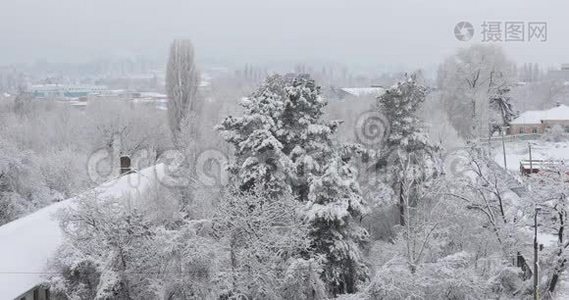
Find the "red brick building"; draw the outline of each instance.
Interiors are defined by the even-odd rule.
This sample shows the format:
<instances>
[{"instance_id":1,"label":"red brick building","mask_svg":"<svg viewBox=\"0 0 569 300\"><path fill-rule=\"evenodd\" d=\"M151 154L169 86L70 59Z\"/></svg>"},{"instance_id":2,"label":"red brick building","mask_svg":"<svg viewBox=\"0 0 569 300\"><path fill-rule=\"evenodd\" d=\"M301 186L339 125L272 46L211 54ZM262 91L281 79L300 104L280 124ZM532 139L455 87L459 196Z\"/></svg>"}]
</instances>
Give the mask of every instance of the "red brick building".
<instances>
[{"instance_id":1,"label":"red brick building","mask_svg":"<svg viewBox=\"0 0 569 300\"><path fill-rule=\"evenodd\" d=\"M528 111L523 113L517 118L510 123L510 127L508 131L509 134L520 134L543 133L547 130L557 125L561 126L566 132L569 132L569 107L564 105L559 105L548 110L536 111Z\"/></svg>"}]
</instances>

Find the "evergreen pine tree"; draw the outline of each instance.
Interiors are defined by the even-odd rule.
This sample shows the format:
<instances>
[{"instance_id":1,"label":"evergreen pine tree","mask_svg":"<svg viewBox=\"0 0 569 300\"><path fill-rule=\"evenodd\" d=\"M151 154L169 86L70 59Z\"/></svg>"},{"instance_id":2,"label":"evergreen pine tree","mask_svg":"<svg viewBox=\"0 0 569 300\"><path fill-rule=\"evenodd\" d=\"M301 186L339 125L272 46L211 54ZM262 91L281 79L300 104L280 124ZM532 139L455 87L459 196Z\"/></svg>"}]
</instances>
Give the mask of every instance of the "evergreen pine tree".
<instances>
[{"instance_id":1,"label":"evergreen pine tree","mask_svg":"<svg viewBox=\"0 0 569 300\"><path fill-rule=\"evenodd\" d=\"M252 191L255 186L262 188L269 194L275 196L291 190L283 178L283 168L289 165L288 158L283 151L284 144L279 139L279 119L282 113L286 96L285 87L285 79L281 76L275 75L267 78L263 84L247 98L241 102L244 112L243 117L228 117L217 127L226 141L234 146L235 156L236 161L229 167L231 178L241 191Z\"/></svg>"},{"instance_id":2,"label":"evergreen pine tree","mask_svg":"<svg viewBox=\"0 0 569 300\"><path fill-rule=\"evenodd\" d=\"M312 172L321 170L326 162L326 156L334 151L331 138L340 122L323 122L321 118L326 103L320 95L320 89L308 75L303 74L298 76L288 75L284 76L276 75L268 77L262 85L240 104L244 109L244 116L237 118L229 116L217 127L226 141L234 146L236 162L230 166L230 171L242 191L250 191L256 185L263 187L274 195L278 195L285 191L291 191L303 202L308 200L309 177Z\"/></svg>"},{"instance_id":3,"label":"evergreen pine tree","mask_svg":"<svg viewBox=\"0 0 569 300\"><path fill-rule=\"evenodd\" d=\"M368 271L361 254L360 248L366 244L370 234L358 223L358 219L366 213L367 209L361 195L352 167L347 164L336 154L332 154L328 163L322 173L314 176L310 186L309 201L306 214L311 226L311 235L315 252L323 255L326 259L323 275L325 281L331 294L354 293L359 285L368 280Z\"/></svg>"},{"instance_id":4,"label":"evergreen pine tree","mask_svg":"<svg viewBox=\"0 0 569 300\"><path fill-rule=\"evenodd\" d=\"M405 80L397 83L378 98L377 110L388 118L390 126L390 134L380 150L382 154L377 167L386 169L384 180L393 190L393 194L399 206L400 214L400 224L404 226L404 212L403 197L414 198L414 190L404 190L410 186L417 186L408 183L426 183L431 178L439 173L438 147L431 144L422 122L418 116L418 111L425 100L427 92L427 88L418 82L415 75L405 75Z\"/></svg>"},{"instance_id":5,"label":"evergreen pine tree","mask_svg":"<svg viewBox=\"0 0 569 300\"><path fill-rule=\"evenodd\" d=\"M507 85L496 89L495 93L490 96L490 106L498 115L499 120L493 120L493 121L490 127L490 135L497 131L500 132L502 131L502 126L508 126L513 119L514 119L516 115L513 109L513 106L511 102L511 98L509 95L510 89Z\"/></svg>"},{"instance_id":6,"label":"evergreen pine tree","mask_svg":"<svg viewBox=\"0 0 569 300\"><path fill-rule=\"evenodd\" d=\"M237 182L242 191L254 191L255 186L267 189L275 198L290 190L298 201L306 203L306 219L310 225L310 235L313 252L325 258L323 277L330 292L334 294L354 292L358 284L368 279L367 269L363 262L360 247L367 241L368 233L358 223L358 219L367 211L355 178L355 173L349 164L349 151L359 147L339 147L333 143L332 137L339 125L338 121L326 122L322 120L323 110L327 102L320 96L320 89L308 75L284 76L275 75L268 78L243 104L245 111L244 116L239 118L227 117L218 128L225 139L235 147L236 162L230 167L233 179Z\"/></svg>"}]
</instances>

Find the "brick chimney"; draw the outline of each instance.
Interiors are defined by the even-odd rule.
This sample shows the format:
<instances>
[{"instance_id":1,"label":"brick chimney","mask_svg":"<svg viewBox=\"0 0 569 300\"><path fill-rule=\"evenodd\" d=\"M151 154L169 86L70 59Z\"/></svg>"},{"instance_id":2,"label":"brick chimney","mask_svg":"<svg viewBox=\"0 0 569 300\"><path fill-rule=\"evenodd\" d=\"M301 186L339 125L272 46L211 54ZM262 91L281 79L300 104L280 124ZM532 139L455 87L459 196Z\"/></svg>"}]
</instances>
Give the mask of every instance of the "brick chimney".
<instances>
[{"instance_id":1,"label":"brick chimney","mask_svg":"<svg viewBox=\"0 0 569 300\"><path fill-rule=\"evenodd\" d=\"M120 175L123 175L128 173L131 172L131 160L129 156L121 156L120 159Z\"/></svg>"}]
</instances>

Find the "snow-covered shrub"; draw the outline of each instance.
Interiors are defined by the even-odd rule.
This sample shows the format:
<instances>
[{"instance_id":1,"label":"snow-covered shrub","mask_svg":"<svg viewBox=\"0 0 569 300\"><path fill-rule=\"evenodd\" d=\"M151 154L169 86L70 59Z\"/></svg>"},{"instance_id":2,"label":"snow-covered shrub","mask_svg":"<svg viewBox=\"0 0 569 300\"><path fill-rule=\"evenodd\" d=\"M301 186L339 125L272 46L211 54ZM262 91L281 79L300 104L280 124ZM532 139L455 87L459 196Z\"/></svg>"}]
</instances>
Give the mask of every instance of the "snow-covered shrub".
<instances>
[{"instance_id":1,"label":"snow-covered shrub","mask_svg":"<svg viewBox=\"0 0 569 300\"><path fill-rule=\"evenodd\" d=\"M95 299L100 280L100 262L89 258L83 258L81 253L77 251L69 244L65 244L57 250L59 253L57 257L50 265L50 269L55 272L50 275L49 282L50 289L55 296L61 296L70 299Z\"/></svg>"},{"instance_id":2,"label":"snow-covered shrub","mask_svg":"<svg viewBox=\"0 0 569 300\"><path fill-rule=\"evenodd\" d=\"M256 188L254 193L248 193L242 194L236 191L228 192L222 199L214 219L214 230L216 235L221 237L229 252L228 270L220 273L220 284L222 297L236 297L240 295L252 299L281 299L287 295L304 295L300 298L317 298L325 294L322 283L319 278L321 267L318 260L310 259L310 242L307 225L303 223L299 211L301 205L289 194L285 194L277 199L273 198L263 190ZM301 278L305 278L301 285L295 287L295 291L290 290Z\"/></svg>"},{"instance_id":3,"label":"snow-covered shrub","mask_svg":"<svg viewBox=\"0 0 569 300\"><path fill-rule=\"evenodd\" d=\"M141 212L146 217L144 218L153 224L159 224L170 228L175 226L176 223L181 223L185 216L182 204L175 191L165 186L158 183L156 183L148 189L144 195L142 195L136 199L129 200L126 204L129 209L135 209Z\"/></svg>"},{"instance_id":4,"label":"snow-covered shrub","mask_svg":"<svg viewBox=\"0 0 569 300\"><path fill-rule=\"evenodd\" d=\"M411 273L404 260L395 260L395 259L387 265L377 270L376 269L376 274L365 292L366 298L373 299L383 299L387 300L392 299L419 299L424 298L424 293L418 285L417 280Z\"/></svg>"},{"instance_id":5,"label":"snow-covered shrub","mask_svg":"<svg viewBox=\"0 0 569 300\"><path fill-rule=\"evenodd\" d=\"M30 113L32 109L32 103L31 103L33 98L32 94L26 91L22 90L21 89L14 99L14 104L13 108L15 113L19 115L25 115Z\"/></svg>"},{"instance_id":6,"label":"snow-covered shrub","mask_svg":"<svg viewBox=\"0 0 569 300\"><path fill-rule=\"evenodd\" d=\"M80 198L75 206L66 208L59 213L62 229L64 233L64 243L51 265L55 273L49 276L49 285L55 295L64 295L72 299L201 299L212 296L214 286L213 282L217 267L216 244L211 238L198 234L194 223L184 222L174 229L168 229L158 223L161 219L147 218L139 209L126 207L125 200L98 199L92 195Z\"/></svg>"},{"instance_id":7,"label":"snow-covered shrub","mask_svg":"<svg viewBox=\"0 0 569 300\"><path fill-rule=\"evenodd\" d=\"M18 194L13 192L0 192L0 225L7 223L23 215L27 212L31 210L30 205L27 201Z\"/></svg>"},{"instance_id":8,"label":"snow-covered shrub","mask_svg":"<svg viewBox=\"0 0 569 300\"><path fill-rule=\"evenodd\" d=\"M67 199L80 192L92 185L87 174L86 166L87 156L79 152L69 148L51 151L45 153L39 163L39 168L47 186L51 189L60 192L63 198Z\"/></svg>"},{"instance_id":9,"label":"snow-covered shrub","mask_svg":"<svg viewBox=\"0 0 569 300\"><path fill-rule=\"evenodd\" d=\"M555 142L559 142L567 139L567 134L563 127L561 125L557 124L552 127L546 130L546 132L543 138L547 141Z\"/></svg>"},{"instance_id":10,"label":"snow-covered shrub","mask_svg":"<svg viewBox=\"0 0 569 300\"><path fill-rule=\"evenodd\" d=\"M314 259L292 258L287 263L288 267L285 272L283 282L281 286L281 297L284 299L327 299L325 283L322 280L320 275L323 271L321 265L323 263Z\"/></svg>"},{"instance_id":11,"label":"snow-covered shrub","mask_svg":"<svg viewBox=\"0 0 569 300\"><path fill-rule=\"evenodd\" d=\"M522 280L522 269L515 267L510 267L504 266L504 268L498 272L494 276L491 280L491 288L494 293L501 294L512 295L517 292L524 286L524 282Z\"/></svg>"},{"instance_id":12,"label":"snow-covered shrub","mask_svg":"<svg viewBox=\"0 0 569 300\"><path fill-rule=\"evenodd\" d=\"M409 267L404 259L394 258L377 271L375 276L366 293L370 299L487 299L489 288L488 280L476 273L471 255L464 252L459 252L439 259L433 262L421 264L414 272Z\"/></svg>"},{"instance_id":13,"label":"snow-covered shrub","mask_svg":"<svg viewBox=\"0 0 569 300\"><path fill-rule=\"evenodd\" d=\"M56 196L46 185L44 179L39 172L38 163L38 159L34 153L30 151L21 151L11 143L5 140L0 137L0 225L8 222L24 214L49 204Z\"/></svg>"},{"instance_id":14,"label":"snow-covered shrub","mask_svg":"<svg viewBox=\"0 0 569 300\"><path fill-rule=\"evenodd\" d=\"M217 275L220 269L220 256L225 254L218 243L210 237L204 229L204 222L196 222L188 221L176 230L169 230L159 227L154 245L158 250L158 257L161 261L154 271L160 274L153 279L154 288L166 299L215 299L218 294ZM153 257L148 254L147 260L152 261Z\"/></svg>"}]
</instances>

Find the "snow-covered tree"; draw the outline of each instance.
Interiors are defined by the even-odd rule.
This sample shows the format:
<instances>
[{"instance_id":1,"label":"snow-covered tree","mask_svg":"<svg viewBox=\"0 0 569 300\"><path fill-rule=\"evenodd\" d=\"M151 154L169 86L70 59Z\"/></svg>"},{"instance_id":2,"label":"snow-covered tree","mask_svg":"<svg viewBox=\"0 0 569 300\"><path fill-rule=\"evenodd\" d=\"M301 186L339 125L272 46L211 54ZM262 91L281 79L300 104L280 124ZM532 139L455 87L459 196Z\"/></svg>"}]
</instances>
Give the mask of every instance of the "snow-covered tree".
<instances>
[{"instance_id":1,"label":"snow-covered tree","mask_svg":"<svg viewBox=\"0 0 569 300\"><path fill-rule=\"evenodd\" d=\"M495 90L511 82L515 65L509 61L502 49L494 45L474 45L468 48L461 49L454 55L446 59L440 67L438 72L437 87L441 92L449 120L464 138L473 139L487 136L489 119L489 96L495 94Z\"/></svg>"},{"instance_id":2,"label":"snow-covered tree","mask_svg":"<svg viewBox=\"0 0 569 300\"><path fill-rule=\"evenodd\" d=\"M323 276L330 292L334 295L346 293L354 293L360 285L368 280L368 271L361 253L361 248L368 242L369 236L367 232L359 223L360 218L367 213L367 208L359 190L359 187L355 179L355 171L348 165L343 162L339 156L334 155L324 169L324 172L313 177L310 187L309 200L305 213L308 221L311 226L310 232L313 248L316 253L320 253L326 257Z\"/></svg>"},{"instance_id":3,"label":"snow-covered tree","mask_svg":"<svg viewBox=\"0 0 569 300\"><path fill-rule=\"evenodd\" d=\"M220 292L222 297L243 297L253 299L279 299L291 297L301 299L322 299L326 296L323 282L320 278L321 262L316 258L305 258L311 253L308 226L302 221L300 213L301 204L289 194L283 194L276 200L260 188L253 193L245 193L231 191L224 195L213 220L215 236L219 237L229 250L229 271L219 274L222 282ZM303 277L305 281L297 281Z\"/></svg>"},{"instance_id":4,"label":"snow-covered tree","mask_svg":"<svg viewBox=\"0 0 569 300\"><path fill-rule=\"evenodd\" d=\"M500 166L481 148L476 145L466 151L467 161L464 172L465 176L459 179L451 179L449 183L447 193L461 204L475 216L480 217L479 226L489 233L486 242L495 246L486 249L491 253L502 260L503 267L511 274L503 273L499 276L504 276L502 284L506 281L510 282L502 293L509 296L527 294L531 294L533 290L530 283L529 279L535 276L530 262L533 255L532 236L533 219L536 199L524 186L522 182Z\"/></svg>"},{"instance_id":5,"label":"snow-covered tree","mask_svg":"<svg viewBox=\"0 0 569 300\"><path fill-rule=\"evenodd\" d=\"M324 122L321 118L326 102L319 94L319 88L308 75L288 76L272 75L249 97L243 100L244 116L237 118L231 116L225 119L218 128L225 140L234 146L236 162L229 168L243 191L249 190L255 185L260 185L273 194L291 191L303 202L307 201L310 174L315 171L321 171L326 162L326 157L334 151L331 138L339 122Z\"/></svg>"},{"instance_id":6,"label":"snow-covered tree","mask_svg":"<svg viewBox=\"0 0 569 300\"><path fill-rule=\"evenodd\" d=\"M19 217L26 213L33 211L47 205L53 200L60 199L60 195L55 191L49 189L41 173L37 162L38 158L32 151L22 151L7 141L0 137L0 226Z\"/></svg>"},{"instance_id":7,"label":"snow-covered tree","mask_svg":"<svg viewBox=\"0 0 569 300\"><path fill-rule=\"evenodd\" d=\"M411 204L415 202L417 185L430 183L428 179L436 177L439 172L439 160L438 147L431 143L422 122L418 116L418 111L425 100L427 88L419 83L415 75L406 76L404 80L397 83L378 98L377 110L388 118L391 132L379 150L381 156L377 166L386 175L382 177L385 183L393 190L394 202L398 204L400 212L400 224L404 226L404 199L409 196ZM403 168L410 168L410 172L404 172Z\"/></svg>"},{"instance_id":8,"label":"snow-covered tree","mask_svg":"<svg viewBox=\"0 0 569 300\"><path fill-rule=\"evenodd\" d=\"M555 292L560 282L562 274L567 271L569 255L569 251L567 251L569 244L568 226L569 222L569 184L569 168L562 165L554 166L549 169L543 169L537 174L532 174L523 180L530 186L526 201L532 204L526 211L526 216L532 216L537 213L539 222L539 230L541 235L553 235L556 241L548 245L540 255L540 278L539 282L541 295L549 295ZM535 211L535 208L540 208L539 214Z\"/></svg>"},{"instance_id":9,"label":"snow-covered tree","mask_svg":"<svg viewBox=\"0 0 569 300\"><path fill-rule=\"evenodd\" d=\"M333 137L341 121L324 121L322 117L327 103L320 94L320 87L307 75L299 75L292 79L290 84L286 86L287 97L284 102L284 108L279 120L282 125L281 130L285 153L290 157L292 170L289 180L295 194L302 202L309 201L310 179L312 174L321 175L335 153L345 149L334 144Z\"/></svg>"},{"instance_id":10,"label":"snow-covered tree","mask_svg":"<svg viewBox=\"0 0 569 300\"><path fill-rule=\"evenodd\" d=\"M517 230L523 226L525 220L518 217L530 205L525 201L518 200L519 196L513 192L511 188L519 186L519 182L489 157L480 147L473 146L466 151L467 162L465 172L468 176L453 180L449 187L448 193L452 195L470 210L484 217L486 223L484 226L490 230L499 244L501 253L507 260L514 261L524 237L524 232Z\"/></svg>"},{"instance_id":11,"label":"snow-covered tree","mask_svg":"<svg viewBox=\"0 0 569 300\"><path fill-rule=\"evenodd\" d=\"M399 226L395 237L388 242L380 241L375 242L370 251L369 261L375 268L375 276L361 297L373 299L399 299L403 298L420 299L462 299L472 297L476 299L485 299L489 297L519 297L524 290L523 270L514 265L512 257L505 256L501 244L519 237L508 231L513 226L498 224L501 238L497 238L495 231L489 228L487 213L479 213L477 205L465 205L466 199L459 199L447 190L448 186L459 191L467 190L457 178L440 177L432 184L420 190L416 204L412 205L406 200L405 226ZM478 194L480 205L484 203L484 197L489 197L491 186L483 197ZM499 210L494 199L492 209L495 219ZM508 213L514 214L520 210L509 209Z\"/></svg>"},{"instance_id":12,"label":"snow-covered tree","mask_svg":"<svg viewBox=\"0 0 569 300\"><path fill-rule=\"evenodd\" d=\"M18 93L15 98L14 101L14 111L19 115L23 115L27 114L31 110L32 106L31 102L33 97L32 96L25 88L21 87L18 88Z\"/></svg>"},{"instance_id":13,"label":"snow-covered tree","mask_svg":"<svg viewBox=\"0 0 569 300\"><path fill-rule=\"evenodd\" d=\"M310 234L314 251L326 258L323 275L329 291L332 295L355 292L360 284L368 280L368 272L361 255L361 247L368 242L368 233L359 223L368 210L356 179L356 171L350 163L351 159L365 154L361 147L354 145L334 145L332 137L340 123L334 121L327 123L320 120L326 103L320 99L318 89L314 90L314 83L303 76L294 80L288 91L289 97L286 102L283 118L293 125L288 132L287 140L295 141L296 146L292 150L292 157L294 173L293 189L302 202L307 200L306 218L311 226ZM296 118L299 124L293 123Z\"/></svg>"},{"instance_id":14,"label":"snow-covered tree","mask_svg":"<svg viewBox=\"0 0 569 300\"><path fill-rule=\"evenodd\" d=\"M243 117L227 117L217 128L227 142L234 146L235 161L229 168L236 185L243 191L249 191L256 185L261 187L271 194L276 195L291 191L286 182L284 168L289 165L288 157L283 151L283 141L279 139L279 119L283 109L286 93L284 89L286 84L285 79L281 76L275 75L267 78L263 84L247 98L242 100L241 105L244 110Z\"/></svg>"},{"instance_id":15,"label":"snow-covered tree","mask_svg":"<svg viewBox=\"0 0 569 300\"><path fill-rule=\"evenodd\" d=\"M262 86L243 102L245 110L244 116L240 118L228 117L219 127L225 139L235 147L236 162L231 168L233 178L242 191L251 191L257 185L274 197L290 192L300 201L307 204L306 217L311 226L310 238L314 252L326 258L323 277L330 293L334 294L354 292L359 284L367 279L367 271L361 257L361 245L367 240L367 233L359 224L359 219L366 211L355 176L355 171L349 166L350 154L354 155L360 147L340 147L334 144L332 137L339 123L322 121L323 109L327 103L320 95L319 88L308 75L288 76L283 77L276 75L268 78Z\"/></svg>"},{"instance_id":16,"label":"snow-covered tree","mask_svg":"<svg viewBox=\"0 0 569 300\"><path fill-rule=\"evenodd\" d=\"M165 116L160 113L156 113L155 109L142 106L132 106L122 102L103 99L89 105L86 110L86 119L83 125L87 127L85 135L90 141L91 147L90 151L102 148L107 148L111 152L115 152L121 155L126 155L131 156L140 151L149 151L155 156L168 148L170 144L167 138L168 129L164 123Z\"/></svg>"},{"instance_id":17,"label":"snow-covered tree","mask_svg":"<svg viewBox=\"0 0 569 300\"><path fill-rule=\"evenodd\" d=\"M183 127L193 127L191 123L198 124L195 119L199 117L199 110L201 106L200 100L197 94L200 81L200 76L194 61L195 56L193 46L190 40L176 40L171 44L166 73L166 90L169 98L168 105L168 115L170 128L176 145L181 134L187 135L191 133L197 133L191 131L180 133Z\"/></svg>"},{"instance_id":18,"label":"snow-covered tree","mask_svg":"<svg viewBox=\"0 0 569 300\"><path fill-rule=\"evenodd\" d=\"M166 227L155 220L149 212L154 207L130 208L127 204L133 199L102 199L90 194L81 197L75 205L66 208L59 212L61 228L64 233L64 241L58 253L51 263L54 273L50 275L49 286L54 295L75 299L189 299L213 297L215 284L214 277L217 272L216 244L214 240L200 233L200 222L178 220L178 225Z\"/></svg>"},{"instance_id":19,"label":"snow-covered tree","mask_svg":"<svg viewBox=\"0 0 569 300\"><path fill-rule=\"evenodd\" d=\"M513 108L512 100L509 94L510 90L508 86L496 87L494 93L490 95L490 107L494 112L490 119L490 135L496 132L502 132L504 126L509 126L510 122L515 118L516 114Z\"/></svg>"},{"instance_id":20,"label":"snow-covered tree","mask_svg":"<svg viewBox=\"0 0 569 300\"><path fill-rule=\"evenodd\" d=\"M550 128L546 129L545 133L542 137L544 140L557 143L560 142L566 141L568 136L567 133L563 127L559 124L555 124Z\"/></svg>"}]
</instances>

